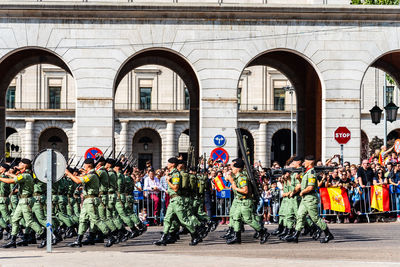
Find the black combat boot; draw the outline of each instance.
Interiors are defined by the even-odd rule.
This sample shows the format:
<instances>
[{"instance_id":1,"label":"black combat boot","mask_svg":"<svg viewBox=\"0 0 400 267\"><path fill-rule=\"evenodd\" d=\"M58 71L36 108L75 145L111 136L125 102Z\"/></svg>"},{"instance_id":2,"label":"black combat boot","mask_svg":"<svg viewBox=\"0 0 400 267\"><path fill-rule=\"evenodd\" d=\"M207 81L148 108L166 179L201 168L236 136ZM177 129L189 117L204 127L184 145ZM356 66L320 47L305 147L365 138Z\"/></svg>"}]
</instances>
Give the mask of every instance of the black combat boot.
<instances>
[{"instance_id":1,"label":"black combat boot","mask_svg":"<svg viewBox=\"0 0 400 267\"><path fill-rule=\"evenodd\" d=\"M43 240L41 242L37 247L38 248L42 248L46 246L47 242L47 240L46 235L47 235L46 231L42 231L44 232L38 236L38 240L39 239Z\"/></svg>"},{"instance_id":2,"label":"black combat boot","mask_svg":"<svg viewBox=\"0 0 400 267\"><path fill-rule=\"evenodd\" d=\"M68 227L65 235L67 239L68 238L71 238L77 235L76 231L74 227Z\"/></svg>"},{"instance_id":3,"label":"black combat boot","mask_svg":"<svg viewBox=\"0 0 400 267\"><path fill-rule=\"evenodd\" d=\"M10 241L2 246L4 248L12 248L10 247L16 248L16 240L18 238L14 235L12 235Z\"/></svg>"},{"instance_id":4,"label":"black combat boot","mask_svg":"<svg viewBox=\"0 0 400 267\"><path fill-rule=\"evenodd\" d=\"M83 235L78 235L76 241L72 242L74 243L69 243L68 246L71 247L82 247L82 243Z\"/></svg>"},{"instance_id":5,"label":"black combat boot","mask_svg":"<svg viewBox=\"0 0 400 267\"><path fill-rule=\"evenodd\" d=\"M190 234L192 239L191 238L191 242L188 244L191 246L195 246L199 243L203 241L202 240L198 233L196 232Z\"/></svg>"},{"instance_id":6,"label":"black combat boot","mask_svg":"<svg viewBox=\"0 0 400 267\"><path fill-rule=\"evenodd\" d=\"M167 244L173 244L177 242L180 238L178 233L179 231L177 230L171 233L167 236Z\"/></svg>"},{"instance_id":7,"label":"black combat boot","mask_svg":"<svg viewBox=\"0 0 400 267\"><path fill-rule=\"evenodd\" d=\"M241 244L241 231L237 232L235 232L233 233L233 237L227 240L226 242L228 245L231 244Z\"/></svg>"},{"instance_id":8,"label":"black combat boot","mask_svg":"<svg viewBox=\"0 0 400 267\"><path fill-rule=\"evenodd\" d=\"M25 234L20 238L22 239L17 242L16 243L17 246L28 246L30 237L30 234Z\"/></svg>"},{"instance_id":9,"label":"black combat boot","mask_svg":"<svg viewBox=\"0 0 400 267\"><path fill-rule=\"evenodd\" d=\"M262 244L266 243L266 242L268 239L270 235L270 233L268 233L267 229L263 228L260 232L260 244Z\"/></svg>"},{"instance_id":10,"label":"black combat boot","mask_svg":"<svg viewBox=\"0 0 400 267\"><path fill-rule=\"evenodd\" d=\"M293 228L291 228L288 233L287 235L283 236L280 237L280 240L285 241L287 240L285 239L291 236L295 233L295 229Z\"/></svg>"},{"instance_id":11,"label":"black combat boot","mask_svg":"<svg viewBox=\"0 0 400 267\"><path fill-rule=\"evenodd\" d=\"M94 237L94 242L97 243L104 243L104 240L105 238L102 232L98 232Z\"/></svg>"},{"instance_id":12,"label":"black combat boot","mask_svg":"<svg viewBox=\"0 0 400 267\"><path fill-rule=\"evenodd\" d=\"M132 230L129 233L129 238L133 238L132 239L137 237L141 235L142 234L141 231L142 230L140 230L134 226L133 227L129 229Z\"/></svg>"},{"instance_id":13,"label":"black combat boot","mask_svg":"<svg viewBox=\"0 0 400 267\"><path fill-rule=\"evenodd\" d=\"M7 225L6 229L5 227L6 233L6 238L5 236L4 240L6 240L6 241L11 239L11 225Z\"/></svg>"},{"instance_id":14,"label":"black combat boot","mask_svg":"<svg viewBox=\"0 0 400 267\"><path fill-rule=\"evenodd\" d=\"M334 239L334 237L328 228L328 226L324 231L325 237L319 241L321 242L319 243L328 243L329 241Z\"/></svg>"},{"instance_id":15,"label":"black combat boot","mask_svg":"<svg viewBox=\"0 0 400 267\"><path fill-rule=\"evenodd\" d=\"M279 224L277 229L270 234L275 235L277 235L283 232L284 231L284 227L283 224Z\"/></svg>"},{"instance_id":16,"label":"black combat boot","mask_svg":"<svg viewBox=\"0 0 400 267\"><path fill-rule=\"evenodd\" d=\"M307 222L304 227L304 232L303 230L302 236L304 236L308 235L311 231L311 227L307 225Z\"/></svg>"},{"instance_id":17,"label":"black combat boot","mask_svg":"<svg viewBox=\"0 0 400 267\"><path fill-rule=\"evenodd\" d=\"M322 230L318 227L316 227L316 229L313 234L312 237L313 239L317 241L317 239L318 241L322 233Z\"/></svg>"},{"instance_id":18,"label":"black combat boot","mask_svg":"<svg viewBox=\"0 0 400 267\"><path fill-rule=\"evenodd\" d=\"M178 233L180 235L186 235L190 233L187 229L186 227L182 227Z\"/></svg>"},{"instance_id":19,"label":"black combat boot","mask_svg":"<svg viewBox=\"0 0 400 267\"><path fill-rule=\"evenodd\" d=\"M80 243L83 245L95 245L95 234L91 232L89 232L89 234L85 237L87 238Z\"/></svg>"},{"instance_id":20,"label":"black combat boot","mask_svg":"<svg viewBox=\"0 0 400 267\"><path fill-rule=\"evenodd\" d=\"M260 237L260 231L255 231L254 235L253 236L254 239L259 239Z\"/></svg>"},{"instance_id":21,"label":"black combat boot","mask_svg":"<svg viewBox=\"0 0 400 267\"><path fill-rule=\"evenodd\" d=\"M3 238L3 234L4 228L0 228L0 240L4 239Z\"/></svg>"},{"instance_id":22,"label":"black combat boot","mask_svg":"<svg viewBox=\"0 0 400 267\"><path fill-rule=\"evenodd\" d=\"M218 225L218 221L214 220L211 220L211 224L210 231L213 232L217 229Z\"/></svg>"},{"instance_id":23,"label":"black combat boot","mask_svg":"<svg viewBox=\"0 0 400 267\"><path fill-rule=\"evenodd\" d=\"M279 234L276 236L280 238L280 237L284 237L285 236L289 233L289 230L286 226L283 231Z\"/></svg>"},{"instance_id":24,"label":"black combat boot","mask_svg":"<svg viewBox=\"0 0 400 267\"><path fill-rule=\"evenodd\" d=\"M241 233L244 233L245 231L245 229L244 224L241 224L240 230L241 228Z\"/></svg>"},{"instance_id":25,"label":"black combat boot","mask_svg":"<svg viewBox=\"0 0 400 267\"><path fill-rule=\"evenodd\" d=\"M286 238L285 241L290 242L298 243L298 239L301 233L301 231L297 231L297 229L294 234Z\"/></svg>"},{"instance_id":26,"label":"black combat boot","mask_svg":"<svg viewBox=\"0 0 400 267\"><path fill-rule=\"evenodd\" d=\"M107 236L107 242L103 245L106 247L111 247L114 243L115 245L116 239L113 237L115 236L111 233L110 232Z\"/></svg>"},{"instance_id":27,"label":"black combat boot","mask_svg":"<svg viewBox=\"0 0 400 267\"><path fill-rule=\"evenodd\" d=\"M141 235L145 232L147 231L147 226L141 222L140 223L138 226L139 234Z\"/></svg>"},{"instance_id":28,"label":"black combat boot","mask_svg":"<svg viewBox=\"0 0 400 267\"><path fill-rule=\"evenodd\" d=\"M228 239L232 238L233 236L234 231L233 227L229 227L227 231L224 235L221 236L221 238Z\"/></svg>"},{"instance_id":29,"label":"black combat boot","mask_svg":"<svg viewBox=\"0 0 400 267\"><path fill-rule=\"evenodd\" d=\"M161 246L165 246L167 245L167 241L169 237L169 234L167 234L163 233L160 239L160 240L153 242L154 245L160 246L163 245Z\"/></svg>"}]
</instances>

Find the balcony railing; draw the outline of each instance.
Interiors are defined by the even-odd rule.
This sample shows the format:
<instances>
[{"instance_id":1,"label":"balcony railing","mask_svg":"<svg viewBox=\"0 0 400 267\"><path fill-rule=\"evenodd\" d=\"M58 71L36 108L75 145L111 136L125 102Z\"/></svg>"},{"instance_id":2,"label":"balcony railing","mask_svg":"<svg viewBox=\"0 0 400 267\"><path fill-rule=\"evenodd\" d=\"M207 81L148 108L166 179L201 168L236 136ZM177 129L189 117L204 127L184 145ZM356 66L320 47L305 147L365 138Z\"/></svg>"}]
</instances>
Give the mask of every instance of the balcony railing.
<instances>
[{"instance_id":1,"label":"balcony railing","mask_svg":"<svg viewBox=\"0 0 400 267\"><path fill-rule=\"evenodd\" d=\"M6 109L10 111L25 110L44 110L48 111L55 110L75 110L76 104L73 102L58 103L40 102L16 102L12 104L7 104Z\"/></svg>"},{"instance_id":2,"label":"balcony railing","mask_svg":"<svg viewBox=\"0 0 400 267\"><path fill-rule=\"evenodd\" d=\"M189 105L187 105L183 103L177 103L173 104L169 103L152 103L149 105L145 105L138 103L115 103L115 108L116 110L125 111L168 111L185 110L189 110Z\"/></svg>"},{"instance_id":3,"label":"balcony railing","mask_svg":"<svg viewBox=\"0 0 400 267\"><path fill-rule=\"evenodd\" d=\"M285 112L290 112L291 110L291 108L293 108L293 112L296 112L296 104L275 105L273 104L238 104L238 110L241 111L265 111L280 112L278 111Z\"/></svg>"}]
</instances>

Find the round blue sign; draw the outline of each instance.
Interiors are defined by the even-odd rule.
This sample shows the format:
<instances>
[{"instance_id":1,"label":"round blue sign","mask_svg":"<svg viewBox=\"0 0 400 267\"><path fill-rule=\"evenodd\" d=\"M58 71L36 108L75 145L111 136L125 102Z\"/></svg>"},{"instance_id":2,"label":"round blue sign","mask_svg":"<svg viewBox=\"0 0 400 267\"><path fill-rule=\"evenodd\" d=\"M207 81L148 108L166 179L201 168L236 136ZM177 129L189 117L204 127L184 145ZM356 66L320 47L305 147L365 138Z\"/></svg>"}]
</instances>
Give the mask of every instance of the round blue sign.
<instances>
[{"instance_id":1,"label":"round blue sign","mask_svg":"<svg viewBox=\"0 0 400 267\"><path fill-rule=\"evenodd\" d=\"M226 140L224 136L220 135L216 135L214 138L214 144L218 147L222 147L226 144Z\"/></svg>"}]
</instances>

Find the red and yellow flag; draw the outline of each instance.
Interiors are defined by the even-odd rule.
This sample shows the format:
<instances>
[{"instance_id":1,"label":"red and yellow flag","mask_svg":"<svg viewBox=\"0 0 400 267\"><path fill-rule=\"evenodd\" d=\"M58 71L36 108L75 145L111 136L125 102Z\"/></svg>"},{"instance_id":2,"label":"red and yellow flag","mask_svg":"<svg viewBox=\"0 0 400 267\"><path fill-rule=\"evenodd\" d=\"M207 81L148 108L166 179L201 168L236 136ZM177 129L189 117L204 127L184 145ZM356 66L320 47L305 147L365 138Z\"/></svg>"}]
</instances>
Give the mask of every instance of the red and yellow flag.
<instances>
[{"instance_id":1,"label":"red and yellow flag","mask_svg":"<svg viewBox=\"0 0 400 267\"><path fill-rule=\"evenodd\" d=\"M375 186L371 186L371 208L373 208L379 211L389 211L390 209L389 194L389 185L373 185Z\"/></svg>"},{"instance_id":2,"label":"red and yellow flag","mask_svg":"<svg viewBox=\"0 0 400 267\"><path fill-rule=\"evenodd\" d=\"M341 212L350 212L351 208L350 207L350 203L348 198L347 191L343 188L335 187L331 187L333 188L320 188L320 191L321 201L325 210L331 210Z\"/></svg>"},{"instance_id":3,"label":"red and yellow flag","mask_svg":"<svg viewBox=\"0 0 400 267\"><path fill-rule=\"evenodd\" d=\"M219 192L225 188L224 184L221 177L218 176L214 178L213 181L218 192Z\"/></svg>"}]
</instances>

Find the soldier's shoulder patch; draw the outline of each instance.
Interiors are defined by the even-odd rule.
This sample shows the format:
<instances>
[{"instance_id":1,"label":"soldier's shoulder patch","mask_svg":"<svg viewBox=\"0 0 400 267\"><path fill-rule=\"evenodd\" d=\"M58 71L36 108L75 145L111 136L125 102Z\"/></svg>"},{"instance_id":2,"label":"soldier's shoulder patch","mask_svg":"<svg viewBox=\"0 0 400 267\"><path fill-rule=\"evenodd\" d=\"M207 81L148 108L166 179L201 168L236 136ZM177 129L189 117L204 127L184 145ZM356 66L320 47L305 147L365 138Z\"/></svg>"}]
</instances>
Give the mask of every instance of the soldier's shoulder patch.
<instances>
[{"instance_id":1,"label":"soldier's shoulder patch","mask_svg":"<svg viewBox=\"0 0 400 267\"><path fill-rule=\"evenodd\" d=\"M23 175L21 174L20 173L17 177L17 179L18 181L23 179Z\"/></svg>"},{"instance_id":2,"label":"soldier's shoulder patch","mask_svg":"<svg viewBox=\"0 0 400 267\"><path fill-rule=\"evenodd\" d=\"M239 184L241 187L246 186L247 186L247 181L245 180L241 180L239 183Z\"/></svg>"},{"instance_id":3,"label":"soldier's shoulder patch","mask_svg":"<svg viewBox=\"0 0 400 267\"><path fill-rule=\"evenodd\" d=\"M315 177L310 177L309 179L308 177L308 182L313 184L313 182L314 184L316 180Z\"/></svg>"},{"instance_id":4,"label":"soldier's shoulder patch","mask_svg":"<svg viewBox=\"0 0 400 267\"><path fill-rule=\"evenodd\" d=\"M86 174L83 178L83 181L86 183L90 181L90 177L87 175Z\"/></svg>"},{"instance_id":5,"label":"soldier's shoulder patch","mask_svg":"<svg viewBox=\"0 0 400 267\"><path fill-rule=\"evenodd\" d=\"M180 179L179 177L173 177L172 180L173 185L174 184L179 183Z\"/></svg>"}]
</instances>

